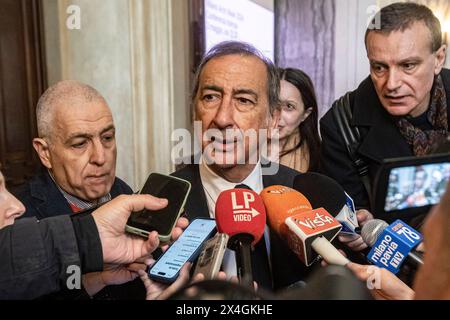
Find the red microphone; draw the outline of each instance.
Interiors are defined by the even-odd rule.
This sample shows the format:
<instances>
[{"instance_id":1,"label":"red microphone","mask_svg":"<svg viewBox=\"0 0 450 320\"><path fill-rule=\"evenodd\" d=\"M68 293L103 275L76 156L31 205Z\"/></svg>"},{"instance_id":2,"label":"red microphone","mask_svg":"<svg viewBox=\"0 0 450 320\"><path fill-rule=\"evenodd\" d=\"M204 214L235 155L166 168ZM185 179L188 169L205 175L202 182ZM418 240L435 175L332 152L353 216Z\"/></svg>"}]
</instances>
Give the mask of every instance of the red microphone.
<instances>
[{"instance_id":1,"label":"red microphone","mask_svg":"<svg viewBox=\"0 0 450 320\"><path fill-rule=\"evenodd\" d=\"M251 246L257 244L263 236L266 223L266 213L264 205L259 195L252 190L244 189L232 189L222 192L219 196L216 203L215 214L218 232L228 234L230 238L228 242L228 247L235 251L238 276L241 284L247 285L253 289L253 279L251 261Z\"/></svg>"}]
</instances>

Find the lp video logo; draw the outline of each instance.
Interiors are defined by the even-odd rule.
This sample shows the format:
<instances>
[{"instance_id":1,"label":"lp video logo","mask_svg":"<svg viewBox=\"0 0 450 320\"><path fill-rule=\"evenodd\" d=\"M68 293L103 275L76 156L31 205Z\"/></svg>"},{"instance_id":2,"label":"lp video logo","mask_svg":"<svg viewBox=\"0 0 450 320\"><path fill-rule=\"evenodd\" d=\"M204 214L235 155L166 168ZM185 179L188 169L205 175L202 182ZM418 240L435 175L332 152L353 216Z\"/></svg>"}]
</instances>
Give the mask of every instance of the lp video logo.
<instances>
[{"instance_id":1,"label":"lp video logo","mask_svg":"<svg viewBox=\"0 0 450 320\"><path fill-rule=\"evenodd\" d=\"M261 213L250 205L252 203L256 200L254 196L251 192L242 192L243 199L243 203L238 203L236 195L236 192L232 192L231 195L233 213L233 217L235 222L242 221L252 221L252 219Z\"/></svg>"}]
</instances>

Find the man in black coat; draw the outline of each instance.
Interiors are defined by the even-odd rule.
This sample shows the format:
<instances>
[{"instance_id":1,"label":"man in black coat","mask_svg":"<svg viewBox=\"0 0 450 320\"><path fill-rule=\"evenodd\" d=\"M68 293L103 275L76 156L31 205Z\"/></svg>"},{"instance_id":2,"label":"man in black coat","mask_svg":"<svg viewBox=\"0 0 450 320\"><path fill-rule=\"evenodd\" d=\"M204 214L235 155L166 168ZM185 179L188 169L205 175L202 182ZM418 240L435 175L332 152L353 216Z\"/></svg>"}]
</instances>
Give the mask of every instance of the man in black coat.
<instances>
[{"instance_id":1,"label":"man in black coat","mask_svg":"<svg viewBox=\"0 0 450 320\"><path fill-rule=\"evenodd\" d=\"M366 33L365 41L371 68L370 76L354 91L350 93L350 106L353 115L350 126L358 128L361 134L357 155L369 165L368 175L372 188L376 173L384 159L400 157L425 155L432 152L432 146L438 144L448 134L448 109L450 105L450 71L443 69L446 53L446 46L442 44L442 35L439 21L427 7L412 3L396 3L382 9L375 17L373 22L374 28L369 27ZM323 172L338 181L354 200L357 207L370 209L369 197L348 153L346 144L339 130L332 109L321 119L322 151L321 165ZM406 223L412 217L405 216Z\"/></svg>"},{"instance_id":2,"label":"man in black coat","mask_svg":"<svg viewBox=\"0 0 450 320\"><path fill-rule=\"evenodd\" d=\"M264 160L258 143L267 141L267 132L276 127L277 122L279 82L274 65L250 45L237 42L225 42L214 47L203 59L197 73L193 98L196 119L202 129L201 149L203 154L195 159L201 161L190 164L172 175L191 181L192 189L185 207L187 218L191 220L197 217L215 217L215 206L217 198L222 191L238 187L251 189L259 193L266 187L273 185L283 185L292 187L293 181L298 172L282 165L276 170L277 165ZM299 260L273 231L266 228L265 235L256 246L252 254L253 278L261 287L270 290L283 288L303 280L308 272ZM236 268L234 252L226 251L222 268L228 276L236 275ZM252 132L257 134L257 141L242 136Z\"/></svg>"}]
</instances>

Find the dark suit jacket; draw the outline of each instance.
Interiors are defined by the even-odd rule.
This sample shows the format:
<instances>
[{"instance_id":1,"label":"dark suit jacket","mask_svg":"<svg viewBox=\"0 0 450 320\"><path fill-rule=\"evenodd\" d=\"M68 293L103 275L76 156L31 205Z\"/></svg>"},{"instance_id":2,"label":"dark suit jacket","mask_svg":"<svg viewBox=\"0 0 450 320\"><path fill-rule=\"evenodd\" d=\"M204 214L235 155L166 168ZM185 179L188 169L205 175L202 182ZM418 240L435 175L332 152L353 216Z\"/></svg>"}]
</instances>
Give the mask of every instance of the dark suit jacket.
<instances>
[{"instance_id":1,"label":"dark suit jacket","mask_svg":"<svg viewBox=\"0 0 450 320\"><path fill-rule=\"evenodd\" d=\"M351 125L359 128L362 139L357 152L369 166L369 176L372 186L383 159L412 156L414 155L412 150L398 130L393 117L389 115L382 105L375 90L372 80L369 76L358 88L350 94L351 107L353 114ZM354 200L357 208L369 208L369 198L348 154L345 144L336 124L332 111L330 109L320 121L322 141L321 158L321 172L338 181ZM443 69L441 73L447 95L447 108L450 108L450 70ZM408 221L411 217L398 217Z\"/></svg>"},{"instance_id":2,"label":"dark suit jacket","mask_svg":"<svg viewBox=\"0 0 450 320\"><path fill-rule=\"evenodd\" d=\"M46 169L43 169L29 181L20 188L16 194L17 198L24 204L26 211L23 217L35 217L39 220L54 216L73 214L69 204L52 179ZM118 178L116 178L110 192L112 199L122 194L132 194L133 192L131 188L124 182Z\"/></svg>"},{"instance_id":3,"label":"dark suit jacket","mask_svg":"<svg viewBox=\"0 0 450 320\"><path fill-rule=\"evenodd\" d=\"M272 289L277 290L284 288L297 282L305 280L312 268L305 267L296 256L275 233L271 231L270 236L271 257L270 257L272 268ZM189 220L204 217L208 218L210 217L206 198L200 176L198 165L187 165L187 166L171 175L187 180L193 185L185 206L185 214ZM280 165L277 175L263 175L263 187L268 187L274 185L282 185L292 187L294 179L300 173L287 167Z\"/></svg>"}]
</instances>

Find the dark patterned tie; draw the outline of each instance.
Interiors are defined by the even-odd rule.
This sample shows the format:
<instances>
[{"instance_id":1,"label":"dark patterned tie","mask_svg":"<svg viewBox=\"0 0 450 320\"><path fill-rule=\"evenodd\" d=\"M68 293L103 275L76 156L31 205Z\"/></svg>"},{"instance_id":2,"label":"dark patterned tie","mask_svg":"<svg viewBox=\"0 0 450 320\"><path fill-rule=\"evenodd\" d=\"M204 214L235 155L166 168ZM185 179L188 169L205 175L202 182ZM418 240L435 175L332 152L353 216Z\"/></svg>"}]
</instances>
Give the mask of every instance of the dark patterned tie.
<instances>
[{"instance_id":1,"label":"dark patterned tie","mask_svg":"<svg viewBox=\"0 0 450 320\"><path fill-rule=\"evenodd\" d=\"M257 282L259 286L267 290L272 290L272 280L271 273L269 265L269 261L265 239L264 234L261 239L255 246L251 253L253 279ZM235 189L243 189L252 190L251 188L244 184L240 184L235 187Z\"/></svg>"}]
</instances>

